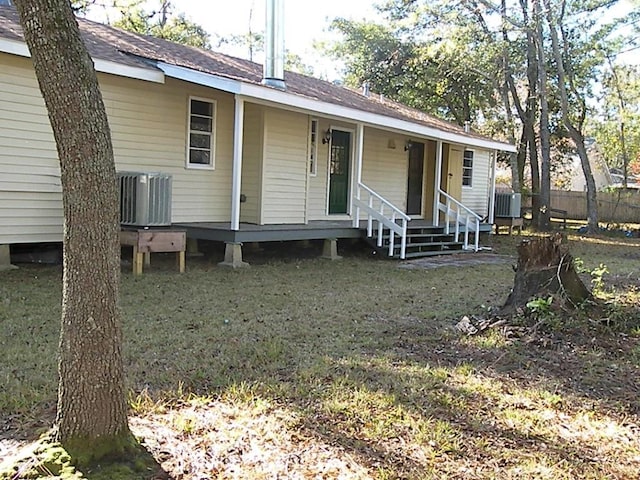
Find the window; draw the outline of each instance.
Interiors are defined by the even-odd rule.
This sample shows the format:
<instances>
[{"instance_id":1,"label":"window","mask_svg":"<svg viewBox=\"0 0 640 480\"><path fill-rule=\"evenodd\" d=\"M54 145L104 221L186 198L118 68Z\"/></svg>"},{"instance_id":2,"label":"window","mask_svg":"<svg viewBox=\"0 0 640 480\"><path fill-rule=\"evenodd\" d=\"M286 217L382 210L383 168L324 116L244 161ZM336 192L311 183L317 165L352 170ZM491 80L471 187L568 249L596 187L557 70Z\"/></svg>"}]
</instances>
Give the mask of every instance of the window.
<instances>
[{"instance_id":1,"label":"window","mask_svg":"<svg viewBox=\"0 0 640 480\"><path fill-rule=\"evenodd\" d=\"M472 180L473 162L474 152L469 150L464 150L463 161L462 185L470 187L472 186Z\"/></svg>"},{"instance_id":2,"label":"window","mask_svg":"<svg viewBox=\"0 0 640 480\"><path fill-rule=\"evenodd\" d=\"M309 129L309 174L312 176L316 176L317 172L318 140L318 120L314 119L311 119Z\"/></svg>"},{"instance_id":3,"label":"window","mask_svg":"<svg viewBox=\"0 0 640 480\"><path fill-rule=\"evenodd\" d=\"M214 157L215 139L214 134L215 112L216 105L214 101L190 97L189 102L188 142L187 159L187 168L201 168L214 169Z\"/></svg>"}]
</instances>

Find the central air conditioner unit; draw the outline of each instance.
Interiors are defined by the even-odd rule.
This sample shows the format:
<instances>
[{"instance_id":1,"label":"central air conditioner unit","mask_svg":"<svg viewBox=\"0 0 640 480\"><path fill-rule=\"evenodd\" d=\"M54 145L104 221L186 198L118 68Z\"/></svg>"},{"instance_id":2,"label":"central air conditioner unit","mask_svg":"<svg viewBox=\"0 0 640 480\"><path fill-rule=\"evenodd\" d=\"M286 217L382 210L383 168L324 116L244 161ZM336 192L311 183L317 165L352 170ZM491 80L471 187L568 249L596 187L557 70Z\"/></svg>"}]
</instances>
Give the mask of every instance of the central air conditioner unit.
<instances>
[{"instance_id":1,"label":"central air conditioner unit","mask_svg":"<svg viewBox=\"0 0 640 480\"><path fill-rule=\"evenodd\" d=\"M495 198L495 217L518 218L521 216L521 193L496 193Z\"/></svg>"},{"instance_id":2,"label":"central air conditioner unit","mask_svg":"<svg viewBox=\"0 0 640 480\"><path fill-rule=\"evenodd\" d=\"M170 175L159 173L133 172L118 172L118 179L120 191L120 221L123 226L147 227L166 226L171 226L171 195L172 179Z\"/></svg>"}]
</instances>

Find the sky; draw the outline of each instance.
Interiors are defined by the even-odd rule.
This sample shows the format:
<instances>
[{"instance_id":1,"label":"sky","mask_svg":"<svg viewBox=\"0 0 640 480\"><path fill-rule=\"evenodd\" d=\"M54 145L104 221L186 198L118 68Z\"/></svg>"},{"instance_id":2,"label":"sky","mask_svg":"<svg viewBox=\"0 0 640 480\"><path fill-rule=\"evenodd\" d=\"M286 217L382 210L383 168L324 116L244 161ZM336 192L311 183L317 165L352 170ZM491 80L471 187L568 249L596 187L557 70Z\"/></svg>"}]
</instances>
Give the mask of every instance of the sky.
<instances>
[{"instance_id":1,"label":"sky","mask_svg":"<svg viewBox=\"0 0 640 480\"><path fill-rule=\"evenodd\" d=\"M337 61L321 57L314 48L314 42L325 42L337 39L338 35L329 31L329 25L334 18L339 17L356 20L381 20L374 6L377 0L284 0L285 26L285 48L292 53L299 55L304 63L312 67L315 76L329 80L336 80L342 77L340 73L343 65ZM248 52L228 45L217 47L217 38L248 33L250 24L252 32L263 32L265 27L265 8L266 0L173 0L174 13L185 13L187 17L203 27L211 36L211 42L214 50L248 59ZM630 0L623 0L610 14L614 16L624 15L632 8ZM88 17L98 21L106 21L109 13L95 6ZM639 63L640 56L636 50L624 56L621 60L625 63ZM261 64L263 60L262 55L256 55L253 60ZM148 1L152 5L158 2Z\"/></svg>"},{"instance_id":2,"label":"sky","mask_svg":"<svg viewBox=\"0 0 640 480\"><path fill-rule=\"evenodd\" d=\"M300 0L284 0L285 24L285 48L291 52L300 56L305 63L313 67L315 75L332 80L339 78L340 64L326 59L321 59L313 47L314 42L329 41L336 38L336 34L332 34L327 30L333 18L340 17L357 20L371 20L379 18L374 7L375 0L322 0L318 1ZM214 50L233 55L247 57L249 53L228 47L216 47L216 38L248 33L251 17L251 32L262 32L265 27L265 0L172 0L175 8L174 13L185 13L187 17L202 26L210 34ZM95 20L104 21L109 13L95 6L89 17ZM262 63L262 57L255 57L255 61Z\"/></svg>"}]
</instances>

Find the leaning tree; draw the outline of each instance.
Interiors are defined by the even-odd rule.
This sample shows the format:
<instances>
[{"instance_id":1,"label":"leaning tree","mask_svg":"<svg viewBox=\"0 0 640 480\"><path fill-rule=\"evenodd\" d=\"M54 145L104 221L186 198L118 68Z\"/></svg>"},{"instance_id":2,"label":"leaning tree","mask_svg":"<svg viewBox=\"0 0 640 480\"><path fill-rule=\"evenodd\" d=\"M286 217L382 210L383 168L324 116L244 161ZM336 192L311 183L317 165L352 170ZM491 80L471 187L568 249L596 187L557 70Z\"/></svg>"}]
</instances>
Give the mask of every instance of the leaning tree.
<instances>
[{"instance_id":1,"label":"leaning tree","mask_svg":"<svg viewBox=\"0 0 640 480\"><path fill-rule=\"evenodd\" d=\"M64 251L62 317L59 350L59 383L56 428L57 439L80 464L125 451L132 443L128 426L121 347L122 339L118 299L120 270L118 197L114 159L109 126L93 63L82 40L69 0L15 0L17 7L56 143L60 164L64 218Z\"/></svg>"}]
</instances>

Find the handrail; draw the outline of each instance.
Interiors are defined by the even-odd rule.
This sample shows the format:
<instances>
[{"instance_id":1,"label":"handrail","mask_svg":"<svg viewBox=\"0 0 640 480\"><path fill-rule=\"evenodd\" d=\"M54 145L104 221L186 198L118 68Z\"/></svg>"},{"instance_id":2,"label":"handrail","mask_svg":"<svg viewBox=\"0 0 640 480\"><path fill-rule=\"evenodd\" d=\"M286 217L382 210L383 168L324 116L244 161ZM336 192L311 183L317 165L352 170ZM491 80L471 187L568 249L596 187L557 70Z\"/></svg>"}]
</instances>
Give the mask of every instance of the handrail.
<instances>
[{"instance_id":1,"label":"handrail","mask_svg":"<svg viewBox=\"0 0 640 480\"><path fill-rule=\"evenodd\" d=\"M355 195L353 199L353 204L355 208L355 213L353 221L353 226L359 229L360 215L360 210L363 210L367 215L367 237L373 237L373 220L377 221L377 243L378 247L382 247L383 243L383 234L385 228L389 229L389 256L393 256L395 245L395 235L399 236L401 242L400 249L400 258L404 260L406 251L407 223L411 218L394 205L373 190L362 183L358 181ZM361 198L361 190L368 194L368 198L365 203ZM385 212L390 209L389 215Z\"/></svg>"},{"instance_id":2,"label":"handrail","mask_svg":"<svg viewBox=\"0 0 640 480\"><path fill-rule=\"evenodd\" d=\"M443 196L446 200L445 204L441 203L440 198L438 201L438 210L445 213L445 233L450 234L450 219L454 216L455 226L455 241L459 241L460 227L461 225L465 227L463 248L469 250L469 233L470 229L475 230L473 250L477 252L479 249L479 240L480 224L482 217L442 190L438 187L438 196Z\"/></svg>"}]
</instances>

